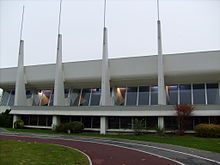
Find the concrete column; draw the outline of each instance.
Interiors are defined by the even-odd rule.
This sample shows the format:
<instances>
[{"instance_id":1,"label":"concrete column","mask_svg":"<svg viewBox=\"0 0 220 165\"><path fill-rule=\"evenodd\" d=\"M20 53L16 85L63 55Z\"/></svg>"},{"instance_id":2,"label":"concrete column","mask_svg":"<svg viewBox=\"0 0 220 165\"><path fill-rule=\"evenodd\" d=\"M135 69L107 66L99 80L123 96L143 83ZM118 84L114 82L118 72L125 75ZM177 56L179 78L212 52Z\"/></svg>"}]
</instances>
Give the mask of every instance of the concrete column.
<instances>
[{"instance_id":1,"label":"concrete column","mask_svg":"<svg viewBox=\"0 0 220 165\"><path fill-rule=\"evenodd\" d=\"M158 104L161 105L166 105L166 95L165 91L164 74L164 64L162 52L162 47L161 30L161 25L160 20L157 21L158 33Z\"/></svg>"},{"instance_id":2,"label":"concrete column","mask_svg":"<svg viewBox=\"0 0 220 165\"><path fill-rule=\"evenodd\" d=\"M104 27L103 34L103 51L102 64L102 68L101 85L101 94L100 105L103 106L107 106L111 105L110 88L110 75L109 70L108 53L108 48L107 29L108 28Z\"/></svg>"},{"instance_id":3,"label":"concrete column","mask_svg":"<svg viewBox=\"0 0 220 165\"><path fill-rule=\"evenodd\" d=\"M19 50L18 63L17 73L16 77L15 92L15 96L14 105L17 106L25 106L27 105L26 92L25 85L24 68L23 62L24 60L24 41L22 40L20 40Z\"/></svg>"},{"instance_id":4,"label":"concrete column","mask_svg":"<svg viewBox=\"0 0 220 165\"><path fill-rule=\"evenodd\" d=\"M64 79L62 63L62 35L60 34L58 34L57 48L57 52L56 67L55 75L54 92L54 100L53 104L56 106L63 106L65 105L64 88Z\"/></svg>"},{"instance_id":5,"label":"concrete column","mask_svg":"<svg viewBox=\"0 0 220 165\"><path fill-rule=\"evenodd\" d=\"M16 121L21 119L22 118L18 115L13 115L13 127L14 129L14 124Z\"/></svg>"},{"instance_id":6,"label":"concrete column","mask_svg":"<svg viewBox=\"0 0 220 165\"><path fill-rule=\"evenodd\" d=\"M101 116L100 119L100 134L106 134L107 126L108 124L107 117Z\"/></svg>"},{"instance_id":7,"label":"concrete column","mask_svg":"<svg viewBox=\"0 0 220 165\"><path fill-rule=\"evenodd\" d=\"M164 129L164 117L158 117L158 127L160 130Z\"/></svg>"},{"instance_id":8,"label":"concrete column","mask_svg":"<svg viewBox=\"0 0 220 165\"><path fill-rule=\"evenodd\" d=\"M56 125L57 127L60 123L60 116L53 116L52 119L52 130L55 130L56 129Z\"/></svg>"}]
</instances>

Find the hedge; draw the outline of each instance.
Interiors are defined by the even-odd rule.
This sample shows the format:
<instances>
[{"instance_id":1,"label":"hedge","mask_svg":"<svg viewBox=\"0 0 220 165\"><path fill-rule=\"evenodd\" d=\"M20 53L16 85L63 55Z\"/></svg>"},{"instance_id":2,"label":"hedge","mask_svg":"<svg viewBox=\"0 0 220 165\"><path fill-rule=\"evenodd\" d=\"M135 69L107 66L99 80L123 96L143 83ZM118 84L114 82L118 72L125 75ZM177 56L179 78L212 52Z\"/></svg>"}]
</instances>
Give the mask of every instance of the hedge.
<instances>
[{"instance_id":1,"label":"hedge","mask_svg":"<svg viewBox=\"0 0 220 165\"><path fill-rule=\"evenodd\" d=\"M16 122L15 120L14 127L14 128L19 129L23 128L24 126L24 122L21 120L17 120Z\"/></svg>"},{"instance_id":2,"label":"hedge","mask_svg":"<svg viewBox=\"0 0 220 165\"><path fill-rule=\"evenodd\" d=\"M200 124L196 126L195 129L197 136L204 137L220 137L220 125L212 124Z\"/></svg>"}]
</instances>

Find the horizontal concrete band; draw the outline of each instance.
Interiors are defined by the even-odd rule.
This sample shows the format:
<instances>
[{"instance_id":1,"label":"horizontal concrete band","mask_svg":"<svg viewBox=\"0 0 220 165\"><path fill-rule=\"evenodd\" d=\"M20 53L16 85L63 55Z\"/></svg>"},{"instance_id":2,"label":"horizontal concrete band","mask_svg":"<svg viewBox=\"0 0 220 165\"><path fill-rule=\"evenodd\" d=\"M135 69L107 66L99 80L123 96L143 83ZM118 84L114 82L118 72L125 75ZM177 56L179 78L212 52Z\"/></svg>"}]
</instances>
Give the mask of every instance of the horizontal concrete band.
<instances>
[{"instance_id":1,"label":"horizontal concrete band","mask_svg":"<svg viewBox=\"0 0 220 165\"><path fill-rule=\"evenodd\" d=\"M5 107L5 109L11 109L11 114L35 115L63 115L84 116L176 116L175 106L169 105L157 105L153 106L102 106L80 107L76 107L54 106L49 107L39 106L17 106ZM198 106L193 106L194 108L193 112L192 112L191 116L220 116L220 105L196 105ZM3 111L4 107L1 107L2 111Z\"/></svg>"}]
</instances>

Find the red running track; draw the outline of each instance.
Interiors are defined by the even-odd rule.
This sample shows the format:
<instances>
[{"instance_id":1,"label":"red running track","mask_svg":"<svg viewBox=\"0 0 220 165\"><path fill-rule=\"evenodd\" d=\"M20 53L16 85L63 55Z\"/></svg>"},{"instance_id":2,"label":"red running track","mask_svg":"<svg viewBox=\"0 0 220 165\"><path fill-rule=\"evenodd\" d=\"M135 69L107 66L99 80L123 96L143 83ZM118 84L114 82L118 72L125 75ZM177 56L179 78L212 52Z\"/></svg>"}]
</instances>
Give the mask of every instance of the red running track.
<instances>
[{"instance_id":1,"label":"red running track","mask_svg":"<svg viewBox=\"0 0 220 165\"><path fill-rule=\"evenodd\" d=\"M85 153L89 156L92 161L93 165L177 165L178 163L172 161L167 159L162 158L145 153L133 150L110 145L100 144L88 142L84 142L71 140L55 139L34 138L30 137L24 137L12 136L0 135L0 139L3 140L3 139L8 140L20 140L25 141L36 142L52 144L56 144L66 146L73 148L75 148Z\"/></svg>"}]
</instances>

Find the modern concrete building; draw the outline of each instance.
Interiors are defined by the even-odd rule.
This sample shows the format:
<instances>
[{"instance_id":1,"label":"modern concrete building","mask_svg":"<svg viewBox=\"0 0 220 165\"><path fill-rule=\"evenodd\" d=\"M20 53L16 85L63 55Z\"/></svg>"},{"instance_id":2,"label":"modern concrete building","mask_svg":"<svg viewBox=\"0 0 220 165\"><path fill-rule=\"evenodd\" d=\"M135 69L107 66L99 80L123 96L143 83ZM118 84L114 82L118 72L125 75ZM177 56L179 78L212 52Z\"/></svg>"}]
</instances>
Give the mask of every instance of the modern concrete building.
<instances>
[{"instance_id":1,"label":"modern concrete building","mask_svg":"<svg viewBox=\"0 0 220 165\"><path fill-rule=\"evenodd\" d=\"M22 95L16 93L18 83L16 78L20 71L19 67L0 69L0 86L3 90L3 94L1 102L1 110L11 109L11 113L15 116L14 120L21 118L27 127L48 128L52 129L52 122L55 126L60 122L67 122L77 120L83 122L87 130L93 130L97 131L101 130L102 133L113 131L132 131L133 122L135 118L144 120L146 129L153 130L158 127L165 128L165 130L172 130L177 128L174 105L179 104L192 104L194 108L191 119L190 130L198 123L220 123L220 51L210 51L206 52L197 52L177 54L170 54L164 55L164 70L166 101L166 105L158 105L158 56L132 57L127 58L111 59L109 61L110 88L108 88L110 95L110 104L106 105L101 105L100 100L101 96L102 60L96 60L77 62L63 63L62 74L64 85L64 105L55 105L55 98L61 96L55 96L56 69L57 65L55 64L28 66L24 66L23 71L25 87L26 94L25 103L20 104L16 104L16 100L23 100ZM62 95L62 91L56 95Z\"/></svg>"},{"instance_id":2,"label":"modern concrete building","mask_svg":"<svg viewBox=\"0 0 220 165\"><path fill-rule=\"evenodd\" d=\"M0 69L0 87L3 91L0 110L12 109L10 113L14 115L14 122L19 119L23 120L26 127L54 129L57 124L73 121L81 121L84 123L86 130L98 131L102 134L113 131L132 132L135 119L142 120L147 131L152 131L158 128L168 130L173 130L177 128L175 105L180 104L191 104L195 108L191 115L188 131L192 130L195 125L201 123L216 123L220 124L220 51L195 52L163 55L162 50L162 46L161 23L159 19L159 4L158 7L158 18L157 22L158 36L158 54L149 56L108 59L108 51L107 28L105 24L106 0L105 0L104 13L103 42L103 53L102 60L96 60L66 63L62 63L62 35L60 31L61 0L60 6L57 47L57 57L56 64L25 66L23 65L24 55L24 42L21 34L19 52L18 67L12 68L4 68Z\"/></svg>"}]
</instances>

